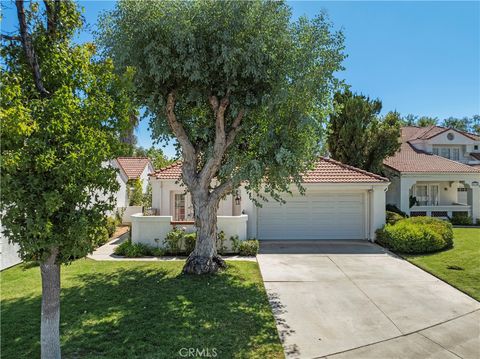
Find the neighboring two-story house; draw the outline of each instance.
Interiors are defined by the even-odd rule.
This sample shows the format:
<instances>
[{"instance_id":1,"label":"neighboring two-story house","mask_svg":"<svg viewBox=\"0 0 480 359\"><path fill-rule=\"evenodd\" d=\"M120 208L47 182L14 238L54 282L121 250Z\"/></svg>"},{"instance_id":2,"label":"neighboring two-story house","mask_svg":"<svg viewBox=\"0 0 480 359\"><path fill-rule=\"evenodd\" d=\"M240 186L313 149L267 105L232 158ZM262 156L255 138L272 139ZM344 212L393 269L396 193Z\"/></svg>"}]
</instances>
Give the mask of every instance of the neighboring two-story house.
<instances>
[{"instance_id":1,"label":"neighboring two-story house","mask_svg":"<svg viewBox=\"0 0 480 359\"><path fill-rule=\"evenodd\" d=\"M402 128L401 141L401 148L395 155L385 160L386 173L391 182L387 194L387 203L395 205L403 211L412 216L419 216L424 215L444 218L453 216L456 211L466 214L476 220L480 217L480 136L448 128L437 126L421 127L410 126Z\"/></svg>"}]
</instances>

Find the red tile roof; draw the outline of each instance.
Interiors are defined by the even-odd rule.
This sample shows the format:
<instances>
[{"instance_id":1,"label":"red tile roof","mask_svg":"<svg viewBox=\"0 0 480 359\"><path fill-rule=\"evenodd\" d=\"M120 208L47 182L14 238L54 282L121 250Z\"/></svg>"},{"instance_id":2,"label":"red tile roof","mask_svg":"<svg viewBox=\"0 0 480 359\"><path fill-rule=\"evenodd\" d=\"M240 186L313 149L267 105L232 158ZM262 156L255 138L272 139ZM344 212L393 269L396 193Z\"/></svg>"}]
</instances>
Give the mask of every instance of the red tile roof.
<instances>
[{"instance_id":1,"label":"red tile roof","mask_svg":"<svg viewBox=\"0 0 480 359\"><path fill-rule=\"evenodd\" d=\"M393 156L388 158L383 162L386 166L400 172L447 173L479 173L479 170L471 166L454 161L416 149L409 141L427 136L435 136L431 134L439 130L430 127L426 128L422 128L409 126L402 128L401 139L402 143L399 151ZM443 133L443 128L436 126L442 130Z\"/></svg>"},{"instance_id":2,"label":"red tile roof","mask_svg":"<svg viewBox=\"0 0 480 359\"><path fill-rule=\"evenodd\" d=\"M350 166L346 165L334 160L322 157L317 162L314 169L305 173L303 177L303 183L366 183L387 182L388 179L372 173ZM150 175L158 179L179 179L181 175L181 160L162 169L158 170Z\"/></svg>"},{"instance_id":3,"label":"red tile roof","mask_svg":"<svg viewBox=\"0 0 480 359\"><path fill-rule=\"evenodd\" d=\"M150 161L148 157L117 157L117 161L120 167L129 179L135 179L139 178L142 173L147 165Z\"/></svg>"},{"instance_id":4,"label":"red tile roof","mask_svg":"<svg viewBox=\"0 0 480 359\"><path fill-rule=\"evenodd\" d=\"M180 178L182 173L182 163L181 161L177 161L163 168L156 170L152 173L150 175L151 177L155 177L157 179L172 179L176 180Z\"/></svg>"}]
</instances>

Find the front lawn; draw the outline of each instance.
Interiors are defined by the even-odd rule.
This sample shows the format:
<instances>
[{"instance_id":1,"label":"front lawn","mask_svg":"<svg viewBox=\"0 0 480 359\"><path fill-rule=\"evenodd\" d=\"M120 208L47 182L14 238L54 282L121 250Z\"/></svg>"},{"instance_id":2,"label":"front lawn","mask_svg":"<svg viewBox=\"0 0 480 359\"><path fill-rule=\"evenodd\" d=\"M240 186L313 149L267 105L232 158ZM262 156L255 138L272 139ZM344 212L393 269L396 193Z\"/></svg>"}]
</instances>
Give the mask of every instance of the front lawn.
<instances>
[{"instance_id":1,"label":"front lawn","mask_svg":"<svg viewBox=\"0 0 480 359\"><path fill-rule=\"evenodd\" d=\"M219 358L283 358L283 352L257 264L253 262L229 262L229 270L216 276L198 277L179 275L184 262L100 262L84 259L62 268L61 331L62 354L66 358L181 358L187 351L181 348L194 348ZM1 348L2 358L38 358L40 351L39 339L41 291L39 267L25 269L23 265L3 271L1 275Z\"/></svg>"},{"instance_id":2,"label":"front lawn","mask_svg":"<svg viewBox=\"0 0 480 359\"><path fill-rule=\"evenodd\" d=\"M468 294L474 298L480 301L480 228L454 228L454 247L448 250L436 253L425 255L409 255L405 256L408 260Z\"/></svg>"}]
</instances>

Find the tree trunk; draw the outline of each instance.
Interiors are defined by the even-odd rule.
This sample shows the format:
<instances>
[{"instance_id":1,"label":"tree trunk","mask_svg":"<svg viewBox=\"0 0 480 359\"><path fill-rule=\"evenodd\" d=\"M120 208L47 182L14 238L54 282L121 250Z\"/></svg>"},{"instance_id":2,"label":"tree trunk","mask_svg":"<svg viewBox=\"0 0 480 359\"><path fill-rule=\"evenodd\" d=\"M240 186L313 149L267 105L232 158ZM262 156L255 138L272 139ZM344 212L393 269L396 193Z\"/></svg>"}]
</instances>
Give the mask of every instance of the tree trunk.
<instances>
[{"instance_id":1,"label":"tree trunk","mask_svg":"<svg viewBox=\"0 0 480 359\"><path fill-rule=\"evenodd\" d=\"M185 265L183 269L183 273L190 274L205 274L214 273L221 269L226 268L226 263L217 253L216 245L217 233L217 215L218 201L208 198L208 195L192 193L192 202L194 209L195 225L197 229L197 237L194 251L190 254L186 261Z\"/></svg>"},{"instance_id":2,"label":"tree trunk","mask_svg":"<svg viewBox=\"0 0 480 359\"><path fill-rule=\"evenodd\" d=\"M55 263L56 257L56 251L54 251L46 261L40 265L42 281L42 296L41 319L41 359L61 359L60 338L59 328L60 314L60 265Z\"/></svg>"}]
</instances>

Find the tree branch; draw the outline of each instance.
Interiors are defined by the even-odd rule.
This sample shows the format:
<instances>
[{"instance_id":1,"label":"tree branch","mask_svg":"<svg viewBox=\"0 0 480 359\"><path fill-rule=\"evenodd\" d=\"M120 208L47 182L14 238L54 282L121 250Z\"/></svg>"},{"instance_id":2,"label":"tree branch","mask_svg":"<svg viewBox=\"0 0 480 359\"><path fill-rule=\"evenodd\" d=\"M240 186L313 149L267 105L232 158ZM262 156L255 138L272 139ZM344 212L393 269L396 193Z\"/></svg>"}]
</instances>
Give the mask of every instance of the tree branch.
<instances>
[{"instance_id":1,"label":"tree branch","mask_svg":"<svg viewBox=\"0 0 480 359\"><path fill-rule=\"evenodd\" d=\"M47 0L44 0L44 4L46 9L47 17L47 32L49 36L53 39L55 36L58 23L58 20L60 8L60 0L55 0L52 8L51 1Z\"/></svg>"},{"instance_id":2,"label":"tree branch","mask_svg":"<svg viewBox=\"0 0 480 359\"><path fill-rule=\"evenodd\" d=\"M227 136L226 143L226 148L228 149L234 141L237 134L240 128L240 125L245 113L245 109L242 108L237 115Z\"/></svg>"},{"instance_id":3,"label":"tree branch","mask_svg":"<svg viewBox=\"0 0 480 359\"><path fill-rule=\"evenodd\" d=\"M228 179L228 180L224 182L218 186L211 192L210 197L211 199L215 201L219 201L222 197L228 193L233 191L234 187L234 183L232 179Z\"/></svg>"},{"instance_id":4,"label":"tree branch","mask_svg":"<svg viewBox=\"0 0 480 359\"><path fill-rule=\"evenodd\" d=\"M18 36L13 36L5 34L1 34L0 37L5 40L10 41L21 41L21 38Z\"/></svg>"},{"instance_id":5,"label":"tree branch","mask_svg":"<svg viewBox=\"0 0 480 359\"><path fill-rule=\"evenodd\" d=\"M176 105L175 91L170 91L167 97L166 112L167 121L173 133L177 139L181 146L182 150L182 154L184 161L182 166L184 173L184 180L187 185L192 182L193 176L196 176L196 169L197 163L195 150L183 126L177 119L175 113L175 103Z\"/></svg>"},{"instance_id":6,"label":"tree branch","mask_svg":"<svg viewBox=\"0 0 480 359\"><path fill-rule=\"evenodd\" d=\"M50 95L50 94L46 89L43 84L42 78L39 66L37 57L32 43L31 38L28 32L23 0L16 0L17 15L19 20L21 40L22 44L27 60L27 61L31 68L33 74L34 80L35 85L37 89L42 97L46 97Z\"/></svg>"},{"instance_id":7,"label":"tree branch","mask_svg":"<svg viewBox=\"0 0 480 359\"><path fill-rule=\"evenodd\" d=\"M228 91L226 95L221 99L220 104L215 96L209 96L210 103L214 112L215 118L215 139L213 152L209 157L200 174L200 181L204 187L208 186L213 178L219 167L226 149L225 119L225 113L229 105L229 98L230 92Z\"/></svg>"}]
</instances>

